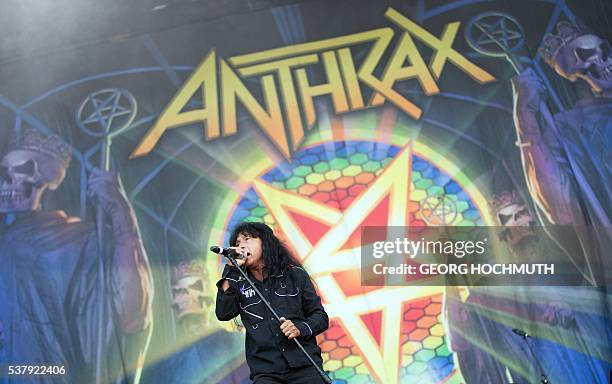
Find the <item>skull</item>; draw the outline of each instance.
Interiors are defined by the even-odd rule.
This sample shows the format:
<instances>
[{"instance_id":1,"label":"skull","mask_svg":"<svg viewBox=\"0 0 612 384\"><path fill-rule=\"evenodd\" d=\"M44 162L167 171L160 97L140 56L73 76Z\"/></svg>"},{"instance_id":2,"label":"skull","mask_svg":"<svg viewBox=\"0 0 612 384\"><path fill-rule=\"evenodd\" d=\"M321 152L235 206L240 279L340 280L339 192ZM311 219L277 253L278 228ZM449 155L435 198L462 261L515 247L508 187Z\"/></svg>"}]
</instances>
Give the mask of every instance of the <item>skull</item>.
<instances>
[{"instance_id":1,"label":"skull","mask_svg":"<svg viewBox=\"0 0 612 384\"><path fill-rule=\"evenodd\" d=\"M584 34L572 40L561 48L555 59L555 70L562 76L572 81L580 78L586 81L595 93L600 93L612 89L612 54L610 44L606 41L595 35L589 34Z\"/></svg>"},{"instance_id":2,"label":"skull","mask_svg":"<svg viewBox=\"0 0 612 384\"><path fill-rule=\"evenodd\" d=\"M66 169L59 161L44 153L31 150L19 150L10 150L0 161L0 212L18 212L31 211L40 209L41 198L46 189L54 190L58 188L65 176Z\"/></svg>"},{"instance_id":3,"label":"skull","mask_svg":"<svg viewBox=\"0 0 612 384\"><path fill-rule=\"evenodd\" d=\"M172 288L172 301L177 317L179 320L188 315L207 315L212 304L212 300L205 292L205 279L201 276L185 276L176 281Z\"/></svg>"},{"instance_id":4,"label":"skull","mask_svg":"<svg viewBox=\"0 0 612 384\"><path fill-rule=\"evenodd\" d=\"M518 202L514 202L501 208L497 213L497 217L499 224L505 228L501 234L501 238L508 243L511 247L530 237L536 235L532 228L533 219L527 205Z\"/></svg>"}]
</instances>

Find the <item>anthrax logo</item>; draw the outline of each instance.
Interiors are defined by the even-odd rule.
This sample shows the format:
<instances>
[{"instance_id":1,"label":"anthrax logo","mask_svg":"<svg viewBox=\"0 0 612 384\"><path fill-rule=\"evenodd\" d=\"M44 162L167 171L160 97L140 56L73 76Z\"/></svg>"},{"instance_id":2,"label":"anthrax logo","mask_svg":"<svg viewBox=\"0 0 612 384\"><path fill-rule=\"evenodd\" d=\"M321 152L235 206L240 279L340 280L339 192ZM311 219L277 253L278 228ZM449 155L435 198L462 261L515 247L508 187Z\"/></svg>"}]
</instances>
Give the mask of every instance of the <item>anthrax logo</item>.
<instances>
[{"instance_id":1,"label":"anthrax logo","mask_svg":"<svg viewBox=\"0 0 612 384\"><path fill-rule=\"evenodd\" d=\"M335 113L343 113L381 105L387 100L414 119L419 119L423 111L393 88L398 81L417 79L426 96L440 93L437 83L447 62L451 63L481 85L496 79L452 48L461 23L452 21L446 25L439 38L390 7L384 15L402 31L379 78L374 74L393 37L393 29L386 27L344 36L289 46L230 58L228 63L211 51L192 74L162 113L154 125L131 154L131 158L149 154L166 130L200 122L204 124L204 136L206 140L237 134L237 106L238 100L277 148L287 158L300 145L306 130L310 130L316 121L314 97L330 95ZM327 78L327 83L312 85L308 81L307 66L320 64ZM371 48L360 66L356 68L350 48L359 44L371 44ZM243 82L245 78L259 77L264 104L260 104ZM434 51L430 61L426 64L412 37L419 40ZM203 108L184 111L184 107L200 91ZM362 84L371 89L371 96L366 104L362 92Z\"/></svg>"}]
</instances>

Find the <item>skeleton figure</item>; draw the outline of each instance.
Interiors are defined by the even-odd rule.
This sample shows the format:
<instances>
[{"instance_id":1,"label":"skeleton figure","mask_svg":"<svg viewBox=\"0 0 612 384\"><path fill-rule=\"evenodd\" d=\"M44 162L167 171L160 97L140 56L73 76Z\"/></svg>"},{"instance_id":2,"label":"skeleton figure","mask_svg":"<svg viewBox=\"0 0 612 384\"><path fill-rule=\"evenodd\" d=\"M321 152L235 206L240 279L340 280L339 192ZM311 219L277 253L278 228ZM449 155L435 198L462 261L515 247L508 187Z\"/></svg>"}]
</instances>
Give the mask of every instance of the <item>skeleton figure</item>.
<instances>
[{"instance_id":1,"label":"skeleton figure","mask_svg":"<svg viewBox=\"0 0 612 384\"><path fill-rule=\"evenodd\" d=\"M186 328L186 333L192 335L200 333L209 327L211 317L213 300L209 293L207 295L208 283L207 275L203 263L194 260L191 263L183 262L172 268L172 301L176 316L179 321Z\"/></svg>"},{"instance_id":2,"label":"skeleton figure","mask_svg":"<svg viewBox=\"0 0 612 384\"><path fill-rule=\"evenodd\" d=\"M95 382L93 375L98 367L104 382L126 382L137 380L151 317L151 279L146 253L141 243L135 215L121 188L117 176L94 168L88 182L89 192L95 205L99 205L108 216L111 228L105 241L108 249L104 255L99 253L96 230L93 225L68 216L62 211L47 212L42 209L41 200L46 190L56 190L65 177L72 149L55 136L45 137L34 130L26 130L9 144L7 153L0 161L0 282L0 322L4 328L2 333L4 348L0 348L0 364L19 362L23 364L49 363L71 367L64 376L53 378L58 383ZM98 280L101 257L107 269L103 274L108 277L103 290ZM106 328L105 339L99 339L98 327ZM102 355L96 352L101 346Z\"/></svg>"},{"instance_id":3,"label":"skeleton figure","mask_svg":"<svg viewBox=\"0 0 612 384\"><path fill-rule=\"evenodd\" d=\"M591 284L610 282L605 271L609 270L612 259L604 255L612 245L610 229L611 221L612 171L610 167L612 154L612 53L608 42L593 34L584 27L566 22L560 22L557 27L557 35L546 35L540 51L544 59L557 73L571 81L582 79L591 87L595 97L582 99L572 108L552 116L545 102L545 86L530 68L513 78L515 122L524 173L531 196L545 219L550 223L573 226L581 249L568 253L577 254L585 261L584 278ZM566 240L561 236L552 234L561 244Z\"/></svg>"},{"instance_id":4,"label":"skeleton figure","mask_svg":"<svg viewBox=\"0 0 612 384\"><path fill-rule=\"evenodd\" d=\"M446 308L448 319L450 345L454 352L463 377L467 384L504 383L508 382L527 383L508 367L518 368L522 359L521 340L516 337L508 326L499 322L485 310L481 312L480 308L492 309L496 307L498 290L504 287L469 287L469 296L463 301L459 289L448 287L446 293ZM509 245L514 262L529 261L530 252L526 251L538 242L533 226L533 222L528 206L522 202L515 191L505 191L499 195L494 195L489 204L497 225L501 228L500 239ZM510 313L523 313L528 319L531 315L528 306L521 308L515 308ZM502 353L491 353L491 351L505 351ZM511 287L516 291L520 287ZM512 376L512 382L507 378ZM509 304L505 306L510 309Z\"/></svg>"},{"instance_id":5,"label":"skeleton figure","mask_svg":"<svg viewBox=\"0 0 612 384\"><path fill-rule=\"evenodd\" d=\"M586 291L574 291L575 287L529 287L514 285L510 287L488 287L482 286L470 287L469 296L463 303L454 291L448 289L446 306L449 317L451 346L455 352L463 376L467 384L509 382L521 384L531 382L541 374L531 359L525 359L525 341L512 332L512 325L498 320L510 315L522 320L521 327L530 334L535 336L530 342L535 350L551 382L579 382L581 377L571 366L559 365L558 361L567 360L568 352L562 345L558 348L551 347L548 341L542 342L536 335L546 334L561 345L566 341L568 333L575 332L578 339L585 336L577 323L588 324L587 328L597 329L588 317L577 318L582 314L571 309L571 303L576 297L585 298L594 293ZM515 191L506 191L492 197L489 205L497 223L502 229L500 236L510 252L513 262L519 263L532 261L539 262L546 256L558 257L559 250L545 234L538 230L531 215L530 210ZM580 357L582 366L593 366L586 358ZM590 367L595 373L599 367Z\"/></svg>"},{"instance_id":6,"label":"skeleton figure","mask_svg":"<svg viewBox=\"0 0 612 384\"><path fill-rule=\"evenodd\" d=\"M561 76L571 81L581 79L589 85L595 97L581 99L569 110L561 111L552 117L545 103L545 87L532 70L528 69L513 79L515 122L525 178L535 204L548 222L573 227L573 235L555 233L555 228L549 228L548 232L558 245L571 251L564 253L579 260L585 282L591 285L598 285L597 289L579 289L574 287L563 295L568 298L579 296L581 301L590 303L589 308L575 323L579 326L574 336L584 344L583 338L589 340L588 354L597 358L584 360L571 372L565 372L564 379L572 382L581 380L572 376L591 377L593 382L606 380L607 368L601 366L598 359L609 352L609 346L612 342L612 330L610 316L612 303L608 292L611 281L612 261L611 204L612 188L612 57L609 43L582 26L561 21L557 26L557 34L545 36L540 52L545 61ZM581 246L576 250L569 249L575 242Z\"/></svg>"}]
</instances>

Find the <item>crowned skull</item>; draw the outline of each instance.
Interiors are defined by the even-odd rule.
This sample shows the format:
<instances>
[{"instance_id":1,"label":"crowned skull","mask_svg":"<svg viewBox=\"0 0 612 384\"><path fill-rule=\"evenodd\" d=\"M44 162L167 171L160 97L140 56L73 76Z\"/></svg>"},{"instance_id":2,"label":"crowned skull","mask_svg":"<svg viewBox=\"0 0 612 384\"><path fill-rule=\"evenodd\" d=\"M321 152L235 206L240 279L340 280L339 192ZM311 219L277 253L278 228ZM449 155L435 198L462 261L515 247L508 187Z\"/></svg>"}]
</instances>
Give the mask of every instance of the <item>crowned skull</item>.
<instances>
[{"instance_id":1,"label":"crowned skull","mask_svg":"<svg viewBox=\"0 0 612 384\"><path fill-rule=\"evenodd\" d=\"M0 161L0 212L4 213L11 212L21 212L37 210L41 208L41 199L45 191L57 189L63 180L70 161L70 147L55 136L46 137L34 130L28 130L13 138L4 157Z\"/></svg>"},{"instance_id":2,"label":"crowned skull","mask_svg":"<svg viewBox=\"0 0 612 384\"><path fill-rule=\"evenodd\" d=\"M189 315L198 315L206 317L211 312L212 298L206 293L207 289L207 280L204 266L195 260L189 263L184 261L173 267L172 274L172 302L177 318L180 320Z\"/></svg>"},{"instance_id":3,"label":"crowned skull","mask_svg":"<svg viewBox=\"0 0 612 384\"><path fill-rule=\"evenodd\" d=\"M600 93L612 89L612 52L609 42L590 32L586 27L562 21L557 25L557 35L550 34L544 37L544 46L540 51L548 63L562 76L571 81L582 79L587 82L595 93Z\"/></svg>"},{"instance_id":4,"label":"crowned skull","mask_svg":"<svg viewBox=\"0 0 612 384\"><path fill-rule=\"evenodd\" d=\"M493 196L491 204L498 225L504 228L499 236L511 247L530 237L535 235L532 226L534 221L529 208L520 198L516 192L503 192L502 194Z\"/></svg>"}]
</instances>

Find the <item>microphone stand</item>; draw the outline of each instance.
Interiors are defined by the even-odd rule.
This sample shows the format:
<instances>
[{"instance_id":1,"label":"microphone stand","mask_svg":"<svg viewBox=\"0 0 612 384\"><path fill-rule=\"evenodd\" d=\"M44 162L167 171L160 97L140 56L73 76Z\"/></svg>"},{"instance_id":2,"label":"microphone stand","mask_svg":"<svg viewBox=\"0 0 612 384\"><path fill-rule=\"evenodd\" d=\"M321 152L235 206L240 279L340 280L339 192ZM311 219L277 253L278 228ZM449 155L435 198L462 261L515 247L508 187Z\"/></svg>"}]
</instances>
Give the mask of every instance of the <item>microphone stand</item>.
<instances>
[{"instance_id":1,"label":"microphone stand","mask_svg":"<svg viewBox=\"0 0 612 384\"><path fill-rule=\"evenodd\" d=\"M233 266L236 267L242 276L248 282L251 287L269 310L277 321L282 324L280 317L263 295L257 288L253 282L243 270L238 266L233 258L228 255L224 255ZM327 384L331 384L332 380L315 362L305 349L297 338L293 338L293 340L301 351L307 358L308 360L317 371L321 377L323 381Z\"/></svg>"},{"instance_id":2,"label":"microphone stand","mask_svg":"<svg viewBox=\"0 0 612 384\"><path fill-rule=\"evenodd\" d=\"M535 361L538 370L541 372L540 381L541 384L550 384L550 382L538 358L533 349L531 344L527 340L529 336L527 333L522 333L524 334L520 335L525 342L529 350L533 360Z\"/></svg>"}]
</instances>

